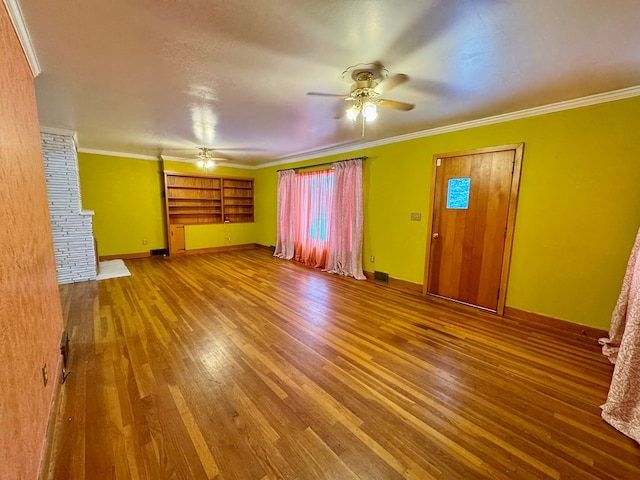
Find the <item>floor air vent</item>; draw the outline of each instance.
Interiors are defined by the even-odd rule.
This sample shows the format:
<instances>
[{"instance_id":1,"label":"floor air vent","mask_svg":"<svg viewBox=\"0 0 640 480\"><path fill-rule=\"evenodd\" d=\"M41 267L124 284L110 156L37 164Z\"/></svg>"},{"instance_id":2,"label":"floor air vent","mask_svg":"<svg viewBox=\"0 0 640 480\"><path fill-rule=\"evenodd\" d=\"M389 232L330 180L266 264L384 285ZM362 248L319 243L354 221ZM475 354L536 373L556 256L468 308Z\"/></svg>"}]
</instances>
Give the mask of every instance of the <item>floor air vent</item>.
<instances>
[{"instance_id":1,"label":"floor air vent","mask_svg":"<svg viewBox=\"0 0 640 480\"><path fill-rule=\"evenodd\" d=\"M167 250L164 248L160 249L151 249L150 252L151 256L167 255Z\"/></svg>"},{"instance_id":2,"label":"floor air vent","mask_svg":"<svg viewBox=\"0 0 640 480\"><path fill-rule=\"evenodd\" d=\"M388 273L378 271L374 271L374 280L383 282L388 283L389 279L389 277Z\"/></svg>"}]
</instances>

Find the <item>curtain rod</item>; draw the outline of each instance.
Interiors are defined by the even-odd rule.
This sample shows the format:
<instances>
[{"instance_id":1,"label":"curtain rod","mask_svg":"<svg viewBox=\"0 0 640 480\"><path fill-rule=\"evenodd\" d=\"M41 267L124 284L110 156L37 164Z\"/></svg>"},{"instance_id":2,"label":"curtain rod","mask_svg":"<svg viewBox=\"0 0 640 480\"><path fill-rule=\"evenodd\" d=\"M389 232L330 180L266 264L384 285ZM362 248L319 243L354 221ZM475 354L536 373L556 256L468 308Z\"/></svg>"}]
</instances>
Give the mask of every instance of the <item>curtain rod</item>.
<instances>
[{"instance_id":1,"label":"curtain rod","mask_svg":"<svg viewBox=\"0 0 640 480\"><path fill-rule=\"evenodd\" d=\"M329 165L332 165L336 163L340 163L349 161L354 160L365 160L369 157L365 156L360 156L362 157L356 157L348 159L330 162L327 162L310 165L300 167L285 169L276 170L278 172L291 170L296 171L304 169L317 167Z\"/></svg>"}]
</instances>

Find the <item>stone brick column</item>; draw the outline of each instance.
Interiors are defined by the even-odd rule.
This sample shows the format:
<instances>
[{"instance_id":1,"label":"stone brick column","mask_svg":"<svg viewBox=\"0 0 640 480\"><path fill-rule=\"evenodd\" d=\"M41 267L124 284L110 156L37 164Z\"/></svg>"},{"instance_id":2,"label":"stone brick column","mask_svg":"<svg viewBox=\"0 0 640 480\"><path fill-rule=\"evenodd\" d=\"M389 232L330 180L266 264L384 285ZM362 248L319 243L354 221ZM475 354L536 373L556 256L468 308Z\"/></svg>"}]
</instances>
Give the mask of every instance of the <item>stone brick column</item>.
<instances>
[{"instance_id":1,"label":"stone brick column","mask_svg":"<svg viewBox=\"0 0 640 480\"><path fill-rule=\"evenodd\" d=\"M50 214L58 281L62 284L96 279L96 263L92 224L92 211L83 211L81 205L77 154L73 135L45 132L41 132L41 138Z\"/></svg>"}]
</instances>

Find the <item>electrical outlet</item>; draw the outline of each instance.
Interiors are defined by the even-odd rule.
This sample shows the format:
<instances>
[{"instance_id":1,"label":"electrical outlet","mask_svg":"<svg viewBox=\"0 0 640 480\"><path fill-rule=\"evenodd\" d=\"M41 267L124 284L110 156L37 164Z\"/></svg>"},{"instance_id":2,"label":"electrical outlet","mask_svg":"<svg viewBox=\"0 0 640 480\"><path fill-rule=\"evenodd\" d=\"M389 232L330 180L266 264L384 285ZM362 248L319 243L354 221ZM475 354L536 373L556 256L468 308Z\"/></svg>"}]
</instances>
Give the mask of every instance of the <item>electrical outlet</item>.
<instances>
[{"instance_id":1,"label":"electrical outlet","mask_svg":"<svg viewBox=\"0 0 640 480\"><path fill-rule=\"evenodd\" d=\"M410 220L413 221L420 221L421 219L421 213L411 213Z\"/></svg>"},{"instance_id":2,"label":"electrical outlet","mask_svg":"<svg viewBox=\"0 0 640 480\"><path fill-rule=\"evenodd\" d=\"M48 381L48 377L47 366L45 362L42 367L42 376L43 384L46 388Z\"/></svg>"},{"instance_id":3,"label":"electrical outlet","mask_svg":"<svg viewBox=\"0 0 640 480\"><path fill-rule=\"evenodd\" d=\"M370 262L373 263L375 262L375 256L371 255L373 256L370 256Z\"/></svg>"},{"instance_id":4,"label":"electrical outlet","mask_svg":"<svg viewBox=\"0 0 640 480\"><path fill-rule=\"evenodd\" d=\"M147 239L143 239L142 242L143 245L147 245L148 244L148 240Z\"/></svg>"}]
</instances>

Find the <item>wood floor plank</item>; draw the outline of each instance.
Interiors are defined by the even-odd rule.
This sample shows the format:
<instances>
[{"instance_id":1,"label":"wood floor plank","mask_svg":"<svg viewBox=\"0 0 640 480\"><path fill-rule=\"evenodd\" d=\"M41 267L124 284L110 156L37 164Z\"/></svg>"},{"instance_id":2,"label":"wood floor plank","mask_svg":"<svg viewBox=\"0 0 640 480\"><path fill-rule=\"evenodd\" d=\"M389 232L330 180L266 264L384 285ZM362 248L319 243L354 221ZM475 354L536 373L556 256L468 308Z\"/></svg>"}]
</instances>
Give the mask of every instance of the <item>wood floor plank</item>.
<instances>
[{"instance_id":1,"label":"wood floor plank","mask_svg":"<svg viewBox=\"0 0 640 480\"><path fill-rule=\"evenodd\" d=\"M219 474L219 468L208 447L200 429L197 424L179 388L175 386L168 385L170 393L173 398L179 413L192 441L202 465L207 475L208 479L213 479Z\"/></svg>"},{"instance_id":2,"label":"wood floor plank","mask_svg":"<svg viewBox=\"0 0 640 480\"><path fill-rule=\"evenodd\" d=\"M377 480L540 479L620 480L640 478L640 446L602 421L599 406L605 402L612 368L593 339L526 321L505 318L432 300L415 293L328 274L271 257L269 251L255 250L176 257L153 257L126 261L133 276L61 286L61 297L71 348L68 376L50 439L51 463L44 468L48 480L109 479L254 480L373 479Z\"/></svg>"}]
</instances>

